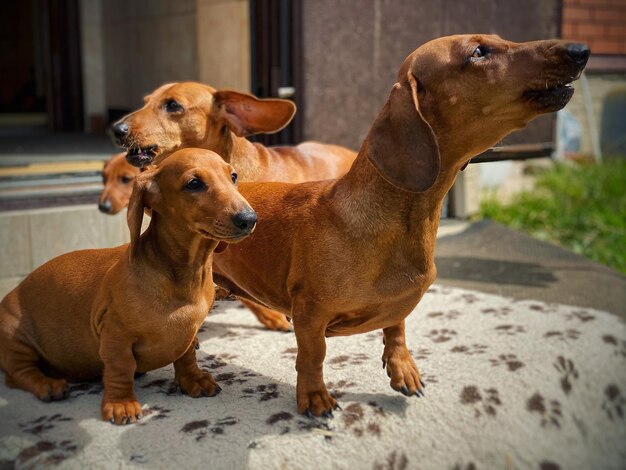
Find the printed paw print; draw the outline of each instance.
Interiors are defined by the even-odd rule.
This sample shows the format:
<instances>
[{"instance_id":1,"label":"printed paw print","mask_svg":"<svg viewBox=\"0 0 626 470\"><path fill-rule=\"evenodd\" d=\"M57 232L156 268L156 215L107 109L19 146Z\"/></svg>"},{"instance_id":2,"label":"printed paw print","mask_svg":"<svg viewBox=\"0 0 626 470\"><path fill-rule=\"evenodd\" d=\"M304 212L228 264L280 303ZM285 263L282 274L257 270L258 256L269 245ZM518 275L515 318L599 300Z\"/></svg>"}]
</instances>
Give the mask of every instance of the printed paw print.
<instances>
[{"instance_id":1,"label":"printed paw print","mask_svg":"<svg viewBox=\"0 0 626 470\"><path fill-rule=\"evenodd\" d=\"M626 341L619 340L614 336L610 334L606 334L602 336L603 343L604 342L611 345L615 348L614 354L619 356L626 357Z\"/></svg>"},{"instance_id":2,"label":"printed paw print","mask_svg":"<svg viewBox=\"0 0 626 470\"><path fill-rule=\"evenodd\" d=\"M503 318L508 316L512 310L508 307L503 307L496 309L497 308L493 308L489 307L491 308L485 308L481 310L481 313L485 315L493 316L495 318L499 318L497 319Z\"/></svg>"},{"instance_id":3,"label":"printed paw print","mask_svg":"<svg viewBox=\"0 0 626 470\"><path fill-rule=\"evenodd\" d=\"M460 402L465 405L474 405L475 417L477 418L481 416L481 411L490 416L496 416L498 407L502 405L498 390L494 388L483 389L483 393L481 393L477 386L472 385L470 386L465 386L461 392L460 398Z\"/></svg>"},{"instance_id":4,"label":"printed paw print","mask_svg":"<svg viewBox=\"0 0 626 470\"><path fill-rule=\"evenodd\" d=\"M612 421L615 419L624 419L624 410L626 407L626 400L622 394L618 386L614 384L609 384L605 390L606 401L601 405L608 417Z\"/></svg>"},{"instance_id":5,"label":"printed paw print","mask_svg":"<svg viewBox=\"0 0 626 470\"><path fill-rule=\"evenodd\" d=\"M566 359L562 356L558 356L557 360L554 364L555 369L562 374L560 381L561 387L566 395L570 393L572 389L572 380L578 379L578 372L572 360Z\"/></svg>"},{"instance_id":6,"label":"printed paw print","mask_svg":"<svg viewBox=\"0 0 626 470\"><path fill-rule=\"evenodd\" d=\"M584 310L577 310L567 315L567 319L570 320L577 319L581 322L584 323L595 320L595 316Z\"/></svg>"},{"instance_id":7,"label":"printed paw print","mask_svg":"<svg viewBox=\"0 0 626 470\"><path fill-rule=\"evenodd\" d=\"M561 405L558 400L551 400L547 404L545 398L537 392L527 400L526 409L531 413L538 413L541 417L541 426L545 428L552 426L560 428L560 421L562 418Z\"/></svg>"},{"instance_id":8,"label":"printed paw print","mask_svg":"<svg viewBox=\"0 0 626 470\"><path fill-rule=\"evenodd\" d=\"M444 312L438 311L429 313L428 312L427 317L432 318L438 318L444 320L454 320L458 318L462 313L456 310L450 310L452 311Z\"/></svg>"},{"instance_id":9,"label":"printed paw print","mask_svg":"<svg viewBox=\"0 0 626 470\"><path fill-rule=\"evenodd\" d=\"M466 355L470 355L484 354L488 348L488 346L479 344L474 344L470 346L461 345L453 347L450 351L456 353L460 353Z\"/></svg>"},{"instance_id":10,"label":"printed paw print","mask_svg":"<svg viewBox=\"0 0 626 470\"><path fill-rule=\"evenodd\" d=\"M573 329L569 329L565 331L550 331L544 334L544 338L553 338L561 340L566 342L569 340L577 340L581 334L579 330Z\"/></svg>"},{"instance_id":11,"label":"printed paw print","mask_svg":"<svg viewBox=\"0 0 626 470\"><path fill-rule=\"evenodd\" d=\"M514 325L506 324L504 325L500 325L495 328L497 332L501 335L514 336L518 334L526 332L526 327L519 325Z\"/></svg>"},{"instance_id":12,"label":"printed paw print","mask_svg":"<svg viewBox=\"0 0 626 470\"><path fill-rule=\"evenodd\" d=\"M19 426L25 432L30 433L34 435L38 435L44 432L54 428L57 423L68 421L72 421L73 418L69 417L65 417L59 413L49 416L45 415L38 418L32 421L25 423L20 423Z\"/></svg>"},{"instance_id":13,"label":"printed paw print","mask_svg":"<svg viewBox=\"0 0 626 470\"><path fill-rule=\"evenodd\" d=\"M446 342L450 340L457 335L457 331L446 329L442 329L438 330L437 329L429 331L429 334L425 335L426 337L430 338L433 342L438 343Z\"/></svg>"},{"instance_id":14,"label":"printed paw print","mask_svg":"<svg viewBox=\"0 0 626 470\"><path fill-rule=\"evenodd\" d=\"M337 399L345 395L343 389L352 387L356 385L354 382L350 382L343 380L341 380L336 383L332 382L327 382L327 387L331 396Z\"/></svg>"},{"instance_id":15,"label":"printed paw print","mask_svg":"<svg viewBox=\"0 0 626 470\"><path fill-rule=\"evenodd\" d=\"M514 372L526 365L518 359L516 355L512 354L503 354L498 356L498 358L492 359L489 360L494 368L502 365L506 365L509 371Z\"/></svg>"}]
</instances>

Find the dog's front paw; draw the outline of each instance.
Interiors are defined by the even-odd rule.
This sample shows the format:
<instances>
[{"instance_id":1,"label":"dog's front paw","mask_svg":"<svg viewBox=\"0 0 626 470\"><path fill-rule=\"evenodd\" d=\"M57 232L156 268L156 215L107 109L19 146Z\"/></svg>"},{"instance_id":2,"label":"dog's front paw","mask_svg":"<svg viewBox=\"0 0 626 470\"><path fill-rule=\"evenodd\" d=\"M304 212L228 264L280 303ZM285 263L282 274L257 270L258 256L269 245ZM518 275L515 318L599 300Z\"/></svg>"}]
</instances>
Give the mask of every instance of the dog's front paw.
<instances>
[{"instance_id":1,"label":"dog's front paw","mask_svg":"<svg viewBox=\"0 0 626 470\"><path fill-rule=\"evenodd\" d=\"M297 397L298 412L309 417L324 417L329 418L333 417L332 411L339 408L339 406L334 398L330 396L326 388L322 384L322 388L317 390L301 390L298 386Z\"/></svg>"},{"instance_id":2,"label":"dog's front paw","mask_svg":"<svg viewBox=\"0 0 626 470\"><path fill-rule=\"evenodd\" d=\"M103 401L101 408L103 420L108 421L114 424L121 425L135 422L143 416L140 403L133 400L117 402L111 402Z\"/></svg>"},{"instance_id":3,"label":"dog's front paw","mask_svg":"<svg viewBox=\"0 0 626 470\"><path fill-rule=\"evenodd\" d=\"M178 382L183 392L190 396L195 398L203 396L206 397L211 397L220 393L222 389L216 382L210 373L203 370L198 369L195 373L177 377Z\"/></svg>"},{"instance_id":4,"label":"dog's front paw","mask_svg":"<svg viewBox=\"0 0 626 470\"><path fill-rule=\"evenodd\" d=\"M383 355L383 367L387 367L387 374L390 378L390 384L393 389L400 392L406 396L410 396L414 395L418 397L424 396L424 385L416 365L412 358L407 351L405 354Z\"/></svg>"}]
</instances>

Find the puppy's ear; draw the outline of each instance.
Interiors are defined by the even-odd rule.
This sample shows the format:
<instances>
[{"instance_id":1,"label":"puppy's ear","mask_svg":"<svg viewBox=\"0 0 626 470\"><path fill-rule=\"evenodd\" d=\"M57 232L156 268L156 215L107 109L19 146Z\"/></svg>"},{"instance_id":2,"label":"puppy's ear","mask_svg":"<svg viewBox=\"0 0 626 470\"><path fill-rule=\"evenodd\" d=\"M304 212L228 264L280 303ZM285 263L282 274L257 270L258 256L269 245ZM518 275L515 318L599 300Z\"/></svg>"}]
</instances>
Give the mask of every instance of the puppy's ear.
<instances>
[{"instance_id":1,"label":"puppy's ear","mask_svg":"<svg viewBox=\"0 0 626 470\"><path fill-rule=\"evenodd\" d=\"M278 99L259 99L252 95L230 90L219 90L214 93L214 107L221 118L225 120L230 129L238 136L243 137L261 133L271 134L282 130L292 119L296 111L296 107L294 103L288 100Z\"/></svg>"},{"instance_id":2,"label":"puppy's ear","mask_svg":"<svg viewBox=\"0 0 626 470\"><path fill-rule=\"evenodd\" d=\"M153 191L156 184L153 177L158 173L158 169L153 169L144 172L135 177L133 188L128 207L127 216L127 222L130 232L130 240L129 253L131 264L134 257L141 232L144 210L148 205L146 201L148 192Z\"/></svg>"},{"instance_id":3,"label":"puppy's ear","mask_svg":"<svg viewBox=\"0 0 626 470\"><path fill-rule=\"evenodd\" d=\"M438 145L432 129L419 110L418 91L418 82L410 70L404 79L394 85L389 98L373 125L362 149L384 179L400 189L412 192L424 192L433 185L439 173L440 165L440 157Z\"/></svg>"}]
</instances>

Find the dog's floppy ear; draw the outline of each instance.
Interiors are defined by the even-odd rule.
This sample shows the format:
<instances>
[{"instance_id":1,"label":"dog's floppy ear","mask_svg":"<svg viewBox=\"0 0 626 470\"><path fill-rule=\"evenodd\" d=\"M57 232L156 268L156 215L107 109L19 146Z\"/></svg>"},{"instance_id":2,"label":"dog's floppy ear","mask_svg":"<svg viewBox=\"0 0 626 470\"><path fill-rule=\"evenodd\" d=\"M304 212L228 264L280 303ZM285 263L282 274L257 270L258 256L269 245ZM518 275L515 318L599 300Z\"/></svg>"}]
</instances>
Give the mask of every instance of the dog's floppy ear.
<instances>
[{"instance_id":1,"label":"dog's floppy ear","mask_svg":"<svg viewBox=\"0 0 626 470\"><path fill-rule=\"evenodd\" d=\"M141 232L143 217L145 208L148 207L146 200L147 192L153 190L152 186L157 184L153 179L158 172L158 168L152 170L148 170L136 176L134 180L133 190L130 199L127 212L127 222L130 232L130 239L129 254L131 263L132 263Z\"/></svg>"},{"instance_id":2,"label":"dog's floppy ear","mask_svg":"<svg viewBox=\"0 0 626 470\"><path fill-rule=\"evenodd\" d=\"M294 103L288 100L278 99L259 99L252 95L230 90L219 90L214 93L214 106L219 116L225 120L232 132L241 137L262 133L270 134L280 131L291 121L296 111L296 107Z\"/></svg>"},{"instance_id":3,"label":"dog's floppy ear","mask_svg":"<svg viewBox=\"0 0 626 470\"><path fill-rule=\"evenodd\" d=\"M388 100L373 125L362 149L386 181L401 189L412 192L424 192L433 185L439 173L440 165L439 149L434 132L419 110L418 93L418 82L410 70L405 79L395 84Z\"/></svg>"}]
</instances>

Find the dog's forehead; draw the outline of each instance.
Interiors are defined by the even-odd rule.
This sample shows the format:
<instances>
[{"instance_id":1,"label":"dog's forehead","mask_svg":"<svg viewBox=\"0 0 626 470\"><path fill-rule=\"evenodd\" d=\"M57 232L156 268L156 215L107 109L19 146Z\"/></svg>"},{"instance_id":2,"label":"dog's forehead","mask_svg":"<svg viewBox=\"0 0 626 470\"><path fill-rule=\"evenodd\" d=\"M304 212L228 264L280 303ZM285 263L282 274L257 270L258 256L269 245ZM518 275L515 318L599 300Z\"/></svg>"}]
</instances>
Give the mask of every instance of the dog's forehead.
<instances>
[{"instance_id":1,"label":"dog's forehead","mask_svg":"<svg viewBox=\"0 0 626 470\"><path fill-rule=\"evenodd\" d=\"M180 82L161 87L151 95L150 94L151 99L161 100L166 99L172 99L182 103L192 103L207 99L211 99L215 90L210 86L195 82Z\"/></svg>"},{"instance_id":2,"label":"dog's forehead","mask_svg":"<svg viewBox=\"0 0 626 470\"><path fill-rule=\"evenodd\" d=\"M213 173L227 166L226 162L214 152L202 149L185 149L177 151L173 154L162 163L162 175L172 175L176 177L181 177L190 173L207 174Z\"/></svg>"}]
</instances>

